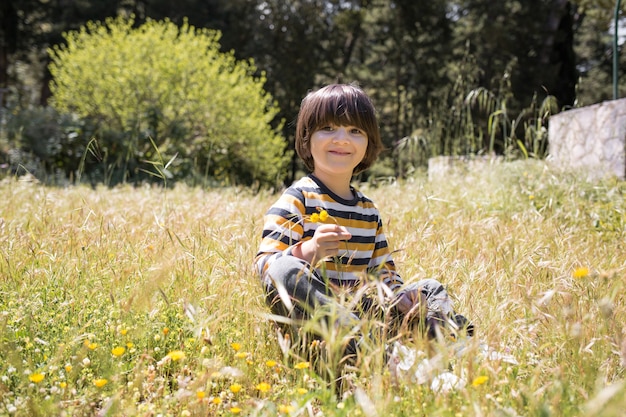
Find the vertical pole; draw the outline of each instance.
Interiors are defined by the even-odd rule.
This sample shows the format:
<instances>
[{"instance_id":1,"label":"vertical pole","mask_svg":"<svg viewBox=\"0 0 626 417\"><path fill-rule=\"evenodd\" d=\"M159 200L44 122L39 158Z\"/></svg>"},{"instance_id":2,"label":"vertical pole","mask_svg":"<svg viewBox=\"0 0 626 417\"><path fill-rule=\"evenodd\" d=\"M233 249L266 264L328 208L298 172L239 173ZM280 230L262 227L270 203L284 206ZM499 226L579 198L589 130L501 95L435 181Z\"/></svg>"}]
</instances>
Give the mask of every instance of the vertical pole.
<instances>
[{"instance_id":1,"label":"vertical pole","mask_svg":"<svg viewBox=\"0 0 626 417\"><path fill-rule=\"evenodd\" d=\"M614 19L614 31L613 54L613 98L616 99L618 98L618 61L619 63L618 54L618 39L619 31L618 33L619 21L619 15L621 0L617 0L615 8Z\"/></svg>"}]
</instances>

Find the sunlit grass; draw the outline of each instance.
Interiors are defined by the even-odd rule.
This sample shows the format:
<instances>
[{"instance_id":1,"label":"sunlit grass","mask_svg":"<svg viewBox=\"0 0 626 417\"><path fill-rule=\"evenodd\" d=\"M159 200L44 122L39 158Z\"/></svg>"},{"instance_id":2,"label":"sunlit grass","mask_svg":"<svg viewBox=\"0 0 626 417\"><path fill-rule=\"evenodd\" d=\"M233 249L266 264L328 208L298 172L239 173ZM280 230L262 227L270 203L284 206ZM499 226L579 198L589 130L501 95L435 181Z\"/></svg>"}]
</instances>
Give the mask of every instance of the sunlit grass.
<instances>
[{"instance_id":1,"label":"sunlit grass","mask_svg":"<svg viewBox=\"0 0 626 417\"><path fill-rule=\"evenodd\" d=\"M407 282L434 276L447 286L459 310L477 326L477 336L466 345L470 353L457 358L450 345L412 341L428 355L441 353L455 374L467 380L465 387L443 393L405 379L396 380L382 364L382 353L373 345L340 395L319 373L319 357L295 356L264 315L268 313L251 264L259 242L263 212L278 196L236 189L206 190L185 188L49 188L16 179L3 180L0 189L0 415L234 415L429 415L442 416L491 415L587 415L618 416L626 406L624 376L626 361L626 308L624 302L626 278L626 183L613 180L592 184L552 170L541 162L516 162L430 182L423 178L376 188L360 187L379 204L398 267ZM517 366L497 360L477 360L480 343L517 358Z\"/></svg>"}]
</instances>

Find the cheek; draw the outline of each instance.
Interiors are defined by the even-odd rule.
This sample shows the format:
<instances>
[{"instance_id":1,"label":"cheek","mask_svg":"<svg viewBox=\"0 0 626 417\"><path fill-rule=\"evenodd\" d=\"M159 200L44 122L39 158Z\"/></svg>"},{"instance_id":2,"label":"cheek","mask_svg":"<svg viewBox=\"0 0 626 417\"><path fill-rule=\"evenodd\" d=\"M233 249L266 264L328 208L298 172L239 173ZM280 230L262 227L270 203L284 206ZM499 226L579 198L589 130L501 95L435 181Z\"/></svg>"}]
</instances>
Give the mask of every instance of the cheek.
<instances>
[{"instance_id":1,"label":"cheek","mask_svg":"<svg viewBox=\"0 0 626 417\"><path fill-rule=\"evenodd\" d=\"M363 157L365 157L368 153L369 148L369 144L366 138L362 147Z\"/></svg>"}]
</instances>

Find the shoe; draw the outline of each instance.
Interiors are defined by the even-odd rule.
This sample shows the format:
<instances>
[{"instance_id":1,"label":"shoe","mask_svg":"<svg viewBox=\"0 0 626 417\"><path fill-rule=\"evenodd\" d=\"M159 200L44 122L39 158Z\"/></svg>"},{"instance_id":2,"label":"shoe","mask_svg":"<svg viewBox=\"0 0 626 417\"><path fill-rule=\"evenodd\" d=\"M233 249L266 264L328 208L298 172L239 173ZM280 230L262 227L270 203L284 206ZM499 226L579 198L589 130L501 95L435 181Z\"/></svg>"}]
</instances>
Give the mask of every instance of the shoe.
<instances>
[{"instance_id":1,"label":"shoe","mask_svg":"<svg viewBox=\"0 0 626 417\"><path fill-rule=\"evenodd\" d=\"M466 335L472 337L475 329L473 324L464 316L460 314L456 314L450 317L450 321L454 330L459 333L465 332Z\"/></svg>"}]
</instances>

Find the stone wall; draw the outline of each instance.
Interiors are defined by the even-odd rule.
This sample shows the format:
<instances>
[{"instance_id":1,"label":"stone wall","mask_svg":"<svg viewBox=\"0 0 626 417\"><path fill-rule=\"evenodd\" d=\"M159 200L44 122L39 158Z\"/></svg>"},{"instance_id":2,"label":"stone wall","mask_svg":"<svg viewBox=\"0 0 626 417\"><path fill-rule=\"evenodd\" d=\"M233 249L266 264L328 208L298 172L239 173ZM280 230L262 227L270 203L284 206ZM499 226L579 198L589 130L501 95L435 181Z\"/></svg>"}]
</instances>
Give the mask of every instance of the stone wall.
<instances>
[{"instance_id":1,"label":"stone wall","mask_svg":"<svg viewBox=\"0 0 626 417\"><path fill-rule=\"evenodd\" d=\"M550 117L549 125L549 142L548 161L552 164L567 171L578 170L584 171L590 180L611 176L615 176L621 179L626 179L626 98L604 102L590 106L569 110Z\"/></svg>"}]
</instances>

